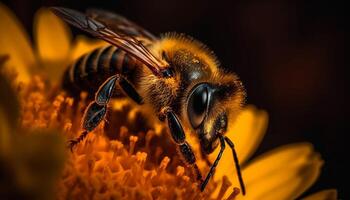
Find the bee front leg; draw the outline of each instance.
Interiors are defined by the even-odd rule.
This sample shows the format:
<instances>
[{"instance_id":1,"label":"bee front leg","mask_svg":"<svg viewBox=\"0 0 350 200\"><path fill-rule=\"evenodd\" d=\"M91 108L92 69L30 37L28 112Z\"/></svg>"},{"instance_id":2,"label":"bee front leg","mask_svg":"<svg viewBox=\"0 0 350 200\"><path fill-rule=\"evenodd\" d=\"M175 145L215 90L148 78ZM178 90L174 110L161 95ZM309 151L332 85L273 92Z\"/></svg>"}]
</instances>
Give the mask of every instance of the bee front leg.
<instances>
[{"instance_id":1,"label":"bee front leg","mask_svg":"<svg viewBox=\"0 0 350 200\"><path fill-rule=\"evenodd\" d=\"M190 145L187 143L184 131L180 122L180 121L176 115L169 107L162 109L160 116L164 119L166 118L167 122L172 138L176 144L177 145L182 157L183 157L184 161L194 169L198 181L202 182L202 176L196 163L196 158Z\"/></svg>"}]
</instances>

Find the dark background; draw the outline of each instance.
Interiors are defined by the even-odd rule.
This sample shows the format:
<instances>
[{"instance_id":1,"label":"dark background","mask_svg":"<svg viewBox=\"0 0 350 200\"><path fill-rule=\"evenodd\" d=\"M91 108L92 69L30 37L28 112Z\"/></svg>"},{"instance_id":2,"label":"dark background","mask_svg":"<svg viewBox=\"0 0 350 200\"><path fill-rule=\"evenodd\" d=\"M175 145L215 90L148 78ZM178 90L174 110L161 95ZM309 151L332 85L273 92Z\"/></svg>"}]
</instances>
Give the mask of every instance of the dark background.
<instances>
[{"instance_id":1,"label":"dark background","mask_svg":"<svg viewBox=\"0 0 350 200\"><path fill-rule=\"evenodd\" d=\"M4 1L15 12L27 29L31 31L33 15L37 9L43 6L59 5L82 10L93 7L108 9L121 14L134 21L156 34L170 31L183 32L196 38L208 45L217 54L223 66L237 73L241 78L248 92L248 103L268 111L270 118L267 134L258 150L256 155L278 146L294 142L308 141L314 144L317 151L321 153L325 163L321 176L317 182L306 194L329 188L338 188L339 197L344 199L345 193L345 71L344 37L345 37L344 3L339 1L298 0L294 1L242 1L174 0L170 1L162 0L95 1L43 0L28 1L24 0Z\"/></svg>"}]
</instances>

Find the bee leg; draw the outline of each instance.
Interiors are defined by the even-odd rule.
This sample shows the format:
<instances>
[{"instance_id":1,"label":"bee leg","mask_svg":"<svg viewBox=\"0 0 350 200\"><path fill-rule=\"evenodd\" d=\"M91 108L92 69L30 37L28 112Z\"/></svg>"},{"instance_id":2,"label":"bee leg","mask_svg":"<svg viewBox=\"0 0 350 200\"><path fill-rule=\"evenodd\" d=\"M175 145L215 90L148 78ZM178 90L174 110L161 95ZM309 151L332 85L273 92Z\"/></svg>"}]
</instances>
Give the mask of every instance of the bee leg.
<instances>
[{"instance_id":1,"label":"bee leg","mask_svg":"<svg viewBox=\"0 0 350 200\"><path fill-rule=\"evenodd\" d=\"M113 94L116 84L123 90L125 94L131 98L134 101L139 104L143 104L143 99L138 93L131 83L121 75L117 74L117 75L112 76L105 81L100 87L98 91L96 92L95 97L95 102L100 105L106 105L110 102L109 101Z\"/></svg>"},{"instance_id":2,"label":"bee leg","mask_svg":"<svg viewBox=\"0 0 350 200\"><path fill-rule=\"evenodd\" d=\"M95 97L95 101L91 102L85 111L83 118L83 127L84 131L80 135L78 138L69 141L69 146L71 150L78 144L86 137L88 133L95 129L105 117L107 110L107 106L113 94L116 84L132 99L139 104L143 104L143 99L137 92L130 82L123 77L117 74L108 78L100 87L98 91L96 92Z\"/></svg>"},{"instance_id":3,"label":"bee leg","mask_svg":"<svg viewBox=\"0 0 350 200\"><path fill-rule=\"evenodd\" d=\"M129 97L135 102L140 105L143 104L143 99L138 93L133 85L128 80L123 77L121 77L118 83L121 88L125 94Z\"/></svg>"},{"instance_id":4,"label":"bee leg","mask_svg":"<svg viewBox=\"0 0 350 200\"><path fill-rule=\"evenodd\" d=\"M97 127L102 120L105 119L105 115L107 110L107 105L113 93L116 83L120 78L120 76L118 75L114 75L109 78L102 84L97 92L96 91L95 97L95 101L91 102L89 105L85 110L82 121L82 127L84 130L80 135L80 136L75 139L70 140L68 145L72 151L74 147L82 141L83 141L87 134Z\"/></svg>"},{"instance_id":5,"label":"bee leg","mask_svg":"<svg viewBox=\"0 0 350 200\"><path fill-rule=\"evenodd\" d=\"M178 146L178 148L181 153L183 158L187 164L191 166L194 171L194 172L196 176L196 180L200 182L202 182L202 176L200 171L196 163L196 158L192 149L188 142L185 141L181 144L177 144Z\"/></svg>"},{"instance_id":6,"label":"bee leg","mask_svg":"<svg viewBox=\"0 0 350 200\"><path fill-rule=\"evenodd\" d=\"M69 140L68 145L69 149L70 147L71 152L73 152L73 148L78 144L86 137L88 133L87 131L83 131L76 139L73 139Z\"/></svg>"},{"instance_id":7,"label":"bee leg","mask_svg":"<svg viewBox=\"0 0 350 200\"><path fill-rule=\"evenodd\" d=\"M110 102L109 101L113 94L115 87L116 83L119 82L120 78L120 75L117 74L110 77L101 85L95 95L95 102L99 105L106 105Z\"/></svg>"},{"instance_id":8,"label":"bee leg","mask_svg":"<svg viewBox=\"0 0 350 200\"><path fill-rule=\"evenodd\" d=\"M196 163L193 164L194 172L196 176L197 181L202 182L202 176L200 171Z\"/></svg>"},{"instance_id":9,"label":"bee leg","mask_svg":"<svg viewBox=\"0 0 350 200\"><path fill-rule=\"evenodd\" d=\"M179 119L177 117L175 113L168 108L164 108L161 112L160 116L167 119L168 126L173 140L178 146L178 148L181 153L184 160L187 164L191 165L194 170L196 174L197 178L198 181L202 181L202 177L198 167L196 163L196 158L191 147L186 141L185 138L186 140L185 134Z\"/></svg>"},{"instance_id":10,"label":"bee leg","mask_svg":"<svg viewBox=\"0 0 350 200\"><path fill-rule=\"evenodd\" d=\"M209 180L213 174L218 163L221 158L222 155L225 148L225 141L223 137L221 136L219 137L221 146L220 151L216 159L210 169L210 170L207 175L200 188L202 192L204 190Z\"/></svg>"},{"instance_id":11,"label":"bee leg","mask_svg":"<svg viewBox=\"0 0 350 200\"><path fill-rule=\"evenodd\" d=\"M72 151L74 147L82 141L87 135L90 132L98 126L100 122L104 119L107 111L107 106L105 105L100 105L95 102L91 102L88 107L87 107L83 116L82 125L84 130L77 139L70 140L69 145L69 146L71 150Z\"/></svg>"}]
</instances>

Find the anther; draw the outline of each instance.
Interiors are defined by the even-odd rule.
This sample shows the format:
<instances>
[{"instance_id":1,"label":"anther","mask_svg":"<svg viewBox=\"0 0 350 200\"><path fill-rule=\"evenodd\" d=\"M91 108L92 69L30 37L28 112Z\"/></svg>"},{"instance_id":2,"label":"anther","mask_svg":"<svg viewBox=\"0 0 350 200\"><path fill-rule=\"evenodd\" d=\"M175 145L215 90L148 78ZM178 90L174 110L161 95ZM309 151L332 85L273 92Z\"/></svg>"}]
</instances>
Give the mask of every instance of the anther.
<instances>
[{"instance_id":1,"label":"anther","mask_svg":"<svg viewBox=\"0 0 350 200\"><path fill-rule=\"evenodd\" d=\"M135 145L138 140L138 137L136 136L130 136L129 139L130 143L129 152L130 155L134 153Z\"/></svg>"},{"instance_id":2,"label":"anther","mask_svg":"<svg viewBox=\"0 0 350 200\"><path fill-rule=\"evenodd\" d=\"M232 184L227 177L228 176L223 176L222 181L222 185L219 192L217 199L222 199L224 195L228 189Z\"/></svg>"},{"instance_id":3,"label":"anther","mask_svg":"<svg viewBox=\"0 0 350 200\"><path fill-rule=\"evenodd\" d=\"M236 187L234 187L232 192L228 198L226 199L229 200L234 200L239 193L240 193L240 189Z\"/></svg>"}]
</instances>

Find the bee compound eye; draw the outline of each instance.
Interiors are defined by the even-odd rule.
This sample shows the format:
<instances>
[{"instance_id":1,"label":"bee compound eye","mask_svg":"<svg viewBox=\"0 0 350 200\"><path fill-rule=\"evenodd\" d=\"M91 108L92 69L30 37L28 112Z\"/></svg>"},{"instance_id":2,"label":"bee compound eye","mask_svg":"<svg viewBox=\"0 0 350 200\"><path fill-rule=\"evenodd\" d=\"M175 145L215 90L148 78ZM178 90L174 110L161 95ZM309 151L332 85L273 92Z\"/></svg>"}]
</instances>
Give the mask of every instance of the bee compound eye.
<instances>
[{"instance_id":1,"label":"bee compound eye","mask_svg":"<svg viewBox=\"0 0 350 200\"><path fill-rule=\"evenodd\" d=\"M187 109L189 120L193 128L196 128L200 126L203 121L205 117L208 105L208 98L209 98L207 85L203 84L200 84L192 91L189 97L187 108Z\"/></svg>"}]
</instances>

